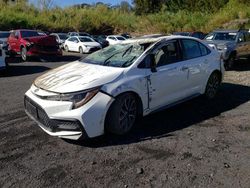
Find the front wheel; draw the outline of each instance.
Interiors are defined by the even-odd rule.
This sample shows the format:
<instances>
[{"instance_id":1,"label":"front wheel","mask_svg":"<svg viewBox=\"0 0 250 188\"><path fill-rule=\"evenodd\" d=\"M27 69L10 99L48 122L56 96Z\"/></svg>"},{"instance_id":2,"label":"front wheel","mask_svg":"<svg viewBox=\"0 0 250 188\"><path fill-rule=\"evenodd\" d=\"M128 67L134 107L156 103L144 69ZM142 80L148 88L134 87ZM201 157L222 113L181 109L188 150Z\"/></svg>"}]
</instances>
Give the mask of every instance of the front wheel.
<instances>
[{"instance_id":1,"label":"front wheel","mask_svg":"<svg viewBox=\"0 0 250 188\"><path fill-rule=\"evenodd\" d=\"M219 87L221 83L221 78L219 74L220 73L215 72L211 74L208 80L206 87L205 93L205 97L209 99L213 99L216 95L218 91Z\"/></svg>"},{"instance_id":2,"label":"front wheel","mask_svg":"<svg viewBox=\"0 0 250 188\"><path fill-rule=\"evenodd\" d=\"M136 97L132 94L130 93L127 93L120 95L114 102L111 106L107 115L106 122L106 130L110 132L119 135L123 135L127 133L131 130L135 123L137 118L138 113Z\"/></svg>"},{"instance_id":3,"label":"front wheel","mask_svg":"<svg viewBox=\"0 0 250 188\"><path fill-rule=\"evenodd\" d=\"M81 54L85 53L83 51L83 48L81 47L79 47L79 53Z\"/></svg>"},{"instance_id":4,"label":"front wheel","mask_svg":"<svg viewBox=\"0 0 250 188\"><path fill-rule=\"evenodd\" d=\"M231 70L233 67L235 63L235 56L234 55L230 55L229 59L225 61L224 67L225 65L225 70Z\"/></svg>"},{"instance_id":5,"label":"front wheel","mask_svg":"<svg viewBox=\"0 0 250 188\"><path fill-rule=\"evenodd\" d=\"M21 57L23 61L26 61L27 59L27 51L26 47L22 47L21 50Z\"/></svg>"}]
</instances>

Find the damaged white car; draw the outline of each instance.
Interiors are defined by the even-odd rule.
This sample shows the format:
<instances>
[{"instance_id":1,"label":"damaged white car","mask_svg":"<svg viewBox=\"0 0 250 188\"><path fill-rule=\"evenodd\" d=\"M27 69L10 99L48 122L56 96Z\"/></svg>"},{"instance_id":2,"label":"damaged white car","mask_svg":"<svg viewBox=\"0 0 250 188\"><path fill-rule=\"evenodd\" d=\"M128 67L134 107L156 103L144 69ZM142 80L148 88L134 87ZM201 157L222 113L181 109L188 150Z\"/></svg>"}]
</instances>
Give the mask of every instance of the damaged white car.
<instances>
[{"instance_id":1,"label":"damaged white car","mask_svg":"<svg viewBox=\"0 0 250 188\"><path fill-rule=\"evenodd\" d=\"M110 46L87 56L86 58L80 60L60 67L50 71L36 79L30 89L26 92L24 101L26 113L34 120L35 120L44 131L51 135L69 139L91 138L102 135L107 131L115 134L122 135L128 133L134 125L138 117L147 115L151 113L203 94L209 99L215 97L223 77L224 69L219 53L214 50L199 40L190 37L174 36L166 36L157 38L130 39L120 44Z\"/></svg>"}]
</instances>

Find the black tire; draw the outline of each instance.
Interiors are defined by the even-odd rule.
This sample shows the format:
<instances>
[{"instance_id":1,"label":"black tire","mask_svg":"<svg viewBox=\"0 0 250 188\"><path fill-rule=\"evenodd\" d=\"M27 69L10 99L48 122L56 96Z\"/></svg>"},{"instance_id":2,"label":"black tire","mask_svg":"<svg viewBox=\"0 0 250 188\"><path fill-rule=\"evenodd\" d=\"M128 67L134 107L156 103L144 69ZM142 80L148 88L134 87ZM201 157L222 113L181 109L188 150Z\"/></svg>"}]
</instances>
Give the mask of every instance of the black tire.
<instances>
[{"instance_id":1,"label":"black tire","mask_svg":"<svg viewBox=\"0 0 250 188\"><path fill-rule=\"evenodd\" d=\"M66 44L64 48L66 52L69 52L69 49L67 45Z\"/></svg>"},{"instance_id":2,"label":"black tire","mask_svg":"<svg viewBox=\"0 0 250 188\"><path fill-rule=\"evenodd\" d=\"M129 132L133 127L135 123L138 116L138 109L136 97L132 94L130 93L126 93L121 95L113 102L113 103L110 108L107 115L105 127L108 132L119 135L123 135Z\"/></svg>"},{"instance_id":3,"label":"black tire","mask_svg":"<svg viewBox=\"0 0 250 188\"><path fill-rule=\"evenodd\" d=\"M213 72L210 76L207 83L206 87L205 94L204 94L207 99L211 99L215 98L216 95L220 86L221 82L221 77L219 73L217 72Z\"/></svg>"},{"instance_id":4,"label":"black tire","mask_svg":"<svg viewBox=\"0 0 250 188\"><path fill-rule=\"evenodd\" d=\"M27 61L27 51L26 47L22 47L21 50L21 57L23 61Z\"/></svg>"},{"instance_id":5,"label":"black tire","mask_svg":"<svg viewBox=\"0 0 250 188\"><path fill-rule=\"evenodd\" d=\"M226 60L224 65L225 69L226 70L230 70L234 67L235 61L235 54L234 56L233 54L229 56L228 60Z\"/></svg>"},{"instance_id":6,"label":"black tire","mask_svg":"<svg viewBox=\"0 0 250 188\"><path fill-rule=\"evenodd\" d=\"M79 47L79 53L81 54L85 53L83 51L83 48L81 47Z\"/></svg>"}]
</instances>

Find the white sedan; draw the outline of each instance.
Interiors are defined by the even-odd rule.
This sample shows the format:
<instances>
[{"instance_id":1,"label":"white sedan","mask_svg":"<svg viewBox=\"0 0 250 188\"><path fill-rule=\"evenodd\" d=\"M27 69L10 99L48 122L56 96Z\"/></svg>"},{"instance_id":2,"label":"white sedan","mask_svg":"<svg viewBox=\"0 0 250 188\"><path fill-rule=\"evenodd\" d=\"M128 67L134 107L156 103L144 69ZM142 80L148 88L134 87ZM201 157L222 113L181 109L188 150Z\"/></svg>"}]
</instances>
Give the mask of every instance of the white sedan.
<instances>
[{"instance_id":1,"label":"white sedan","mask_svg":"<svg viewBox=\"0 0 250 188\"><path fill-rule=\"evenodd\" d=\"M124 41L125 40L127 39L122 36L118 35L110 35L108 36L107 36L106 40L108 41L110 45L118 44Z\"/></svg>"},{"instance_id":2,"label":"white sedan","mask_svg":"<svg viewBox=\"0 0 250 188\"><path fill-rule=\"evenodd\" d=\"M100 49L101 49L101 45L95 41L91 38L87 36L72 36L65 41L64 46L65 51L72 51L82 53L87 53L96 51Z\"/></svg>"},{"instance_id":3,"label":"white sedan","mask_svg":"<svg viewBox=\"0 0 250 188\"><path fill-rule=\"evenodd\" d=\"M223 78L224 70L223 63L220 58L220 54L201 41L195 38L179 36L167 36L156 38L131 39L119 44L110 46L89 55L85 58L54 69L37 78L29 90L25 93L25 108L26 112L32 119L36 121L41 128L50 135L70 139L91 138L99 136L103 134L107 131L115 134L122 135L128 133L134 126L137 118L174 105L200 95L204 95L207 99L211 99L215 97Z\"/></svg>"}]
</instances>

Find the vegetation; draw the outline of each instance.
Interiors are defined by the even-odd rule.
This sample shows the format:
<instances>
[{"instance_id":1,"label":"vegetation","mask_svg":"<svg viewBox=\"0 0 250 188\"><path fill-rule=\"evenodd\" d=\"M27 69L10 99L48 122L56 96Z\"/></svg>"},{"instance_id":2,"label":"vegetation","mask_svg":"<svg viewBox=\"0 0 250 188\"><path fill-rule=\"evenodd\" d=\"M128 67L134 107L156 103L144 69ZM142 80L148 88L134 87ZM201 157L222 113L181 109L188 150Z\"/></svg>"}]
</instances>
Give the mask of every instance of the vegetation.
<instances>
[{"instance_id":1,"label":"vegetation","mask_svg":"<svg viewBox=\"0 0 250 188\"><path fill-rule=\"evenodd\" d=\"M0 30L8 30L20 28L30 28L48 31L84 31L92 33L104 33L108 34L112 33L129 32L136 34L153 33L169 33L175 31L193 31L197 30L205 32L208 32L216 28L226 27L227 28L236 28L243 27L250 28L250 0L160 0L134 0L133 7L123 1L121 5L113 7L102 3L98 3L94 5L85 5L63 8L55 7L51 6L51 1L48 2L40 0L42 6L37 6L31 5L24 0L20 0L15 3L10 3L6 0L0 2Z\"/></svg>"}]
</instances>

